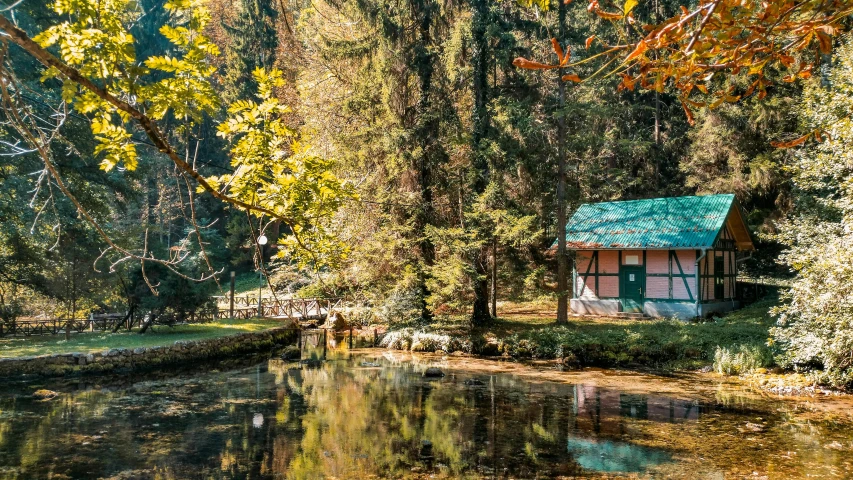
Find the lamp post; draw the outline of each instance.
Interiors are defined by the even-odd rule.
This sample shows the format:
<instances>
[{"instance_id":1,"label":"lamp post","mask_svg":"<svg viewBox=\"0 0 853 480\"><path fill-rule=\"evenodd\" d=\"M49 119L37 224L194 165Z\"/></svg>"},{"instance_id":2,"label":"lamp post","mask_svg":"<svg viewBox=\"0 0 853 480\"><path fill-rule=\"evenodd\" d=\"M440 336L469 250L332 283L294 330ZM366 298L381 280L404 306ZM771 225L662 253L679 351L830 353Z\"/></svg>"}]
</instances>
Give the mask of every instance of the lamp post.
<instances>
[{"instance_id":1,"label":"lamp post","mask_svg":"<svg viewBox=\"0 0 853 480\"><path fill-rule=\"evenodd\" d=\"M259 263L260 267L259 272L259 281L258 304L258 317L263 317L262 304L262 298L263 278L264 280L263 271L263 246L267 244L267 237L262 234L258 237L257 242L259 246Z\"/></svg>"}]
</instances>

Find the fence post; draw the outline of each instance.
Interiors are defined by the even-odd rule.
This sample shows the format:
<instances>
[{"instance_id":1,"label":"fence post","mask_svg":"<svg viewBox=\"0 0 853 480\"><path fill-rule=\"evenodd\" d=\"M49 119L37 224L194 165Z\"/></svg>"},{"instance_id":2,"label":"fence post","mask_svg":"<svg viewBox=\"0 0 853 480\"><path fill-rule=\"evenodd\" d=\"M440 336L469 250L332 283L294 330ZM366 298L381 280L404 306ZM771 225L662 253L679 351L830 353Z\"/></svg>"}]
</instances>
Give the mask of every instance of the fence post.
<instances>
[{"instance_id":1,"label":"fence post","mask_svg":"<svg viewBox=\"0 0 853 480\"><path fill-rule=\"evenodd\" d=\"M235 280L236 272L231 270L230 275L230 286L229 309L229 318L234 318L234 312Z\"/></svg>"},{"instance_id":2,"label":"fence post","mask_svg":"<svg viewBox=\"0 0 853 480\"><path fill-rule=\"evenodd\" d=\"M349 347L351 350L353 347L353 328L354 327L350 326Z\"/></svg>"},{"instance_id":3,"label":"fence post","mask_svg":"<svg viewBox=\"0 0 853 480\"><path fill-rule=\"evenodd\" d=\"M327 351L327 334L328 330L324 328L323 333L323 357L324 361L326 359Z\"/></svg>"},{"instance_id":4,"label":"fence post","mask_svg":"<svg viewBox=\"0 0 853 480\"><path fill-rule=\"evenodd\" d=\"M378 337L377 330L378 329L374 328L373 335L373 346L374 348L377 346L378 342Z\"/></svg>"}]
</instances>

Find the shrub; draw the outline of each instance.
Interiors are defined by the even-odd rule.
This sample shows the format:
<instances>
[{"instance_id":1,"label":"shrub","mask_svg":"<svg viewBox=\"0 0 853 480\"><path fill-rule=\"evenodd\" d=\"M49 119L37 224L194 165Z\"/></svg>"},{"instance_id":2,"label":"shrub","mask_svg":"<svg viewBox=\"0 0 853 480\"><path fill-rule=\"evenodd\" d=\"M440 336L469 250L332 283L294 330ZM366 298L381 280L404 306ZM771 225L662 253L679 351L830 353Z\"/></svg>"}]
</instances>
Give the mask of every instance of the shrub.
<instances>
[{"instance_id":1,"label":"shrub","mask_svg":"<svg viewBox=\"0 0 853 480\"><path fill-rule=\"evenodd\" d=\"M769 350L760 346L752 345L740 345L736 348L717 347L714 356L714 361L713 368L718 373L728 375L737 375L746 373L750 373L759 368L770 366L773 364L773 356Z\"/></svg>"},{"instance_id":2,"label":"shrub","mask_svg":"<svg viewBox=\"0 0 853 480\"><path fill-rule=\"evenodd\" d=\"M409 325L417 323L421 318L421 296L416 288L400 287L393 290L382 305L377 310L377 318L384 323L390 325Z\"/></svg>"}]
</instances>

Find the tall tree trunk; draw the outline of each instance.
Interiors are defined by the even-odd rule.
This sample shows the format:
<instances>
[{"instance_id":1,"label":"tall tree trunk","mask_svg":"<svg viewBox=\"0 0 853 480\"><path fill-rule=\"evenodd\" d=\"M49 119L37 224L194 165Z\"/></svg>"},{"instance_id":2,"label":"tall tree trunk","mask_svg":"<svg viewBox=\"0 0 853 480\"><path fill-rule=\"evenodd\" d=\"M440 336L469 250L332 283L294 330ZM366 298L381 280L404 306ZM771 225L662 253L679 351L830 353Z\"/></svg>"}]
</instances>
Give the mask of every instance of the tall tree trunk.
<instances>
[{"instance_id":1,"label":"tall tree trunk","mask_svg":"<svg viewBox=\"0 0 853 480\"><path fill-rule=\"evenodd\" d=\"M416 0L413 4L413 10L419 17L419 41L412 60L418 76L420 95L417 106L417 124L415 130L417 140L421 147L420 157L416 159L415 167L419 185L420 207L415 214L415 232L419 239L418 245L420 266L418 278L422 319L428 322L432 320L432 313L429 309L426 300L430 293L427 285L429 268L434 265L435 255L435 247L426 234L426 228L433 220L433 186L432 169L433 157L437 155L437 146L435 140L438 136L438 118L432 114L431 92L435 58L430 49L432 45L431 30L433 10L435 6L431 0Z\"/></svg>"},{"instance_id":2,"label":"tall tree trunk","mask_svg":"<svg viewBox=\"0 0 853 480\"><path fill-rule=\"evenodd\" d=\"M654 99L655 103L655 115L654 138L654 142L656 145L660 145L661 124L660 109L660 93L655 89ZM653 7L654 11L654 22L655 24L659 23L659 5L657 0L655 0ZM655 51L654 55L657 60L657 51ZM654 165L658 165L656 161Z\"/></svg>"},{"instance_id":3,"label":"tall tree trunk","mask_svg":"<svg viewBox=\"0 0 853 480\"><path fill-rule=\"evenodd\" d=\"M486 34L488 19L488 7L487 0L471 0L473 9L472 32L473 94L474 98L472 144L472 150L475 179L472 186L473 194L478 195L484 192L489 181L489 165L482 151L481 141L486 137L490 121L487 105L488 99L488 45ZM474 281L474 300L471 320L472 326L480 326L487 323L492 319L489 310L488 255L488 247L484 245L477 254L474 263L476 277Z\"/></svg>"},{"instance_id":4,"label":"tall tree trunk","mask_svg":"<svg viewBox=\"0 0 853 480\"><path fill-rule=\"evenodd\" d=\"M566 132L565 117L563 113L565 105L565 84L562 80L563 69L558 69L557 76L560 114L558 118L557 141L558 152L557 157L557 190L556 194L557 224L557 293L558 297L557 324L564 324L568 322L568 261L566 249L566 189L567 185L566 162L564 143ZM565 39L567 34L565 27L566 7L564 2L558 2L559 39Z\"/></svg>"},{"instance_id":5,"label":"tall tree trunk","mask_svg":"<svg viewBox=\"0 0 853 480\"><path fill-rule=\"evenodd\" d=\"M491 274L491 314L493 318L497 318L496 301L497 303L497 240L493 236L492 243Z\"/></svg>"}]
</instances>

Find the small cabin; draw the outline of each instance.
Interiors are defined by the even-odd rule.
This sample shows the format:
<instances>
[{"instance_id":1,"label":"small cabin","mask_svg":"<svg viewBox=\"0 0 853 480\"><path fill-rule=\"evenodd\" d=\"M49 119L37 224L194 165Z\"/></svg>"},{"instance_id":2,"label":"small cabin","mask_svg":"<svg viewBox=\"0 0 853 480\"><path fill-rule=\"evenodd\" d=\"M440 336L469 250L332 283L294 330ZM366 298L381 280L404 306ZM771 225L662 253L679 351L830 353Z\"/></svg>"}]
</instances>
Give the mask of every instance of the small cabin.
<instances>
[{"instance_id":1,"label":"small cabin","mask_svg":"<svg viewBox=\"0 0 853 480\"><path fill-rule=\"evenodd\" d=\"M572 285L571 312L580 315L617 315L634 314L638 316L693 318L737 309L737 259L740 252L755 250L737 200L732 194L711 195L610 202L581 205L566 226L567 250L575 252Z\"/></svg>"}]
</instances>

